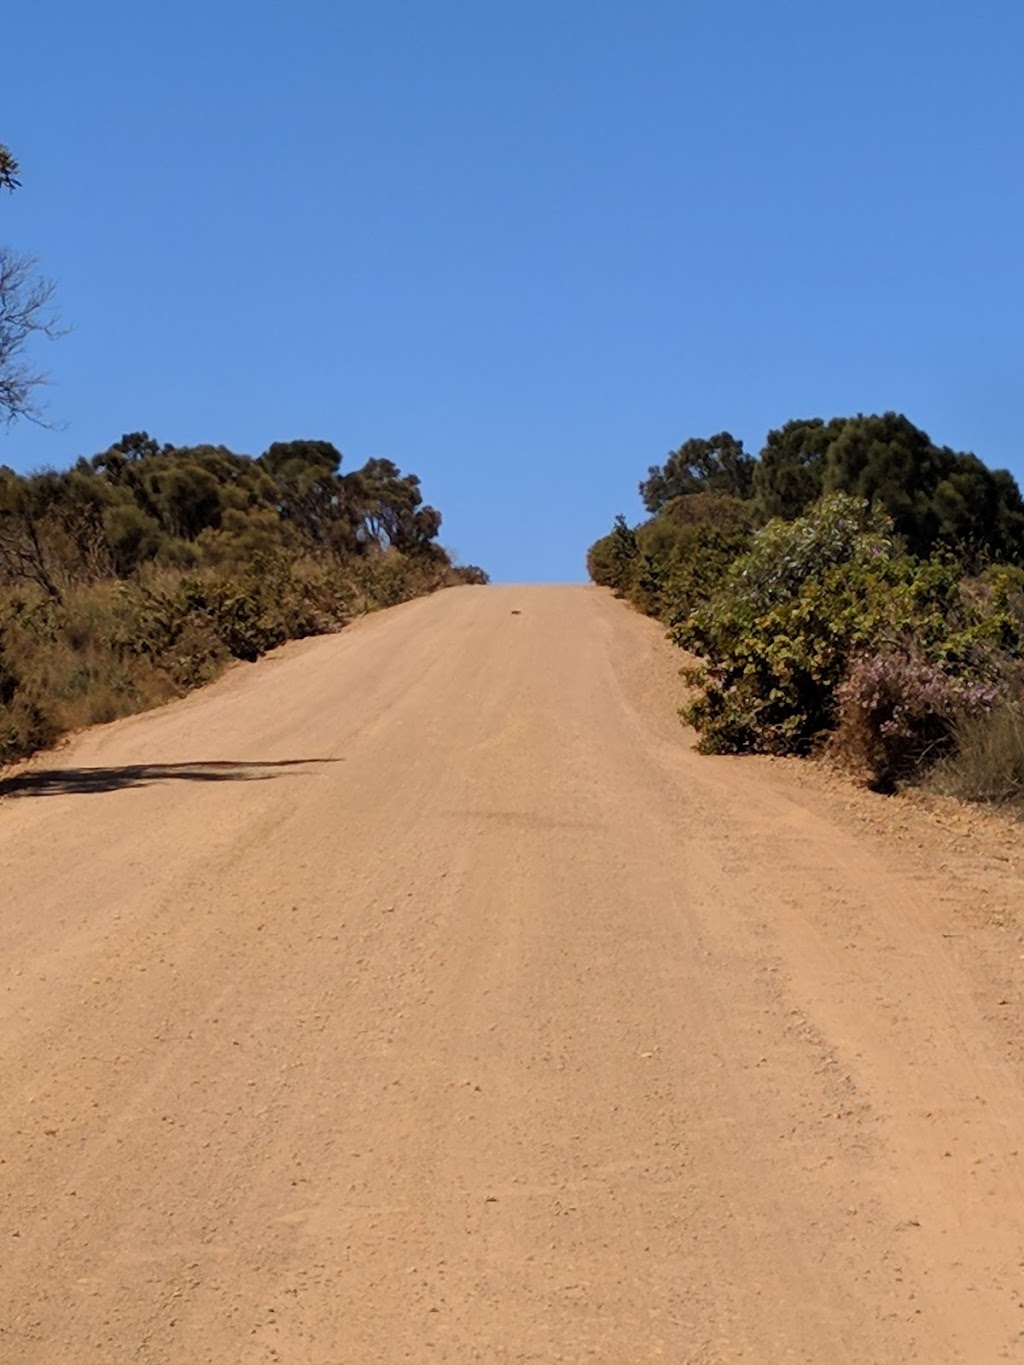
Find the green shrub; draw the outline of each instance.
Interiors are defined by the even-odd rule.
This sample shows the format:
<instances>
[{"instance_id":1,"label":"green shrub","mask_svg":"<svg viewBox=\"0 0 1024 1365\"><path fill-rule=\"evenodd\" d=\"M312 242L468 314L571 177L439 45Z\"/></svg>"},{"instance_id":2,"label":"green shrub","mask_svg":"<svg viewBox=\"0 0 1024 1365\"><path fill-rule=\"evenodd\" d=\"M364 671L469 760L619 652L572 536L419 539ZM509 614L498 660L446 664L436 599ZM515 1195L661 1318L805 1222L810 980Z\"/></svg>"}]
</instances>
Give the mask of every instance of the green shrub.
<instances>
[{"instance_id":1,"label":"green shrub","mask_svg":"<svg viewBox=\"0 0 1024 1365\"><path fill-rule=\"evenodd\" d=\"M674 628L676 641L703 656L703 664L688 675L701 689L684 716L700 734L700 747L707 752L803 752L837 724L845 704L848 748L857 749L882 785L919 762L932 745L940 753L957 711L994 702L1006 663L1021 653L1024 618L1017 610L1014 572L993 571L985 580L964 581L959 563L947 554L920 562L901 550L886 519L870 513L865 502L835 494L792 523L773 522L757 535L749 552L736 561L716 595Z\"/></svg>"},{"instance_id":2,"label":"green shrub","mask_svg":"<svg viewBox=\"0 0 1024 1365\"><path fill-rule=\"evenodd\" d=\"M455 564L450 569L447 576L447 583L453 586L466 585L483 586L489 584L490 580L489 574L479 566Z\"/></svg>"},{"instance_id":3,"label":"green shrub","mask_svg":"<svg viewBox=\"0 0 1024 1365\"><path fill-rule=\"evenodd\" d=\"M715 588L734 559L749 546L752 533L750 505L727 493L703 492L675 497L654 516L634 529L620 515L611 533L594 544L588 553L588 571L592 580L629 599L640 611L669 623L687 614Z\"/></svg>"},{"instance_id":4,"label":"green shrub","mask_svg":"<svg viewBox=\"0 0 1024 1365\"><path fill-rule=\"evenodd\" d=\"M823 501L812 513L791 523L773 522L757 535L749 552L735 561L715 596L673 628L677 643L704 656L704 664L689 675L702 691L687 709L685 718L697 729L704 752L799 752L835 721L837 688L853 655L868 649L891 620L894 592L905 585L906 571L894 545L887 522L871 517L864 502L839 495Z\"/></svg>"},{"instance_id":5,"label":"green shrub","mask_svg":"<svg viewBox=\"0 0 1024 1365\"><path fill-rule=\"evenodd\" d=\"M632 588L636 563L639 553L636 534L628 525L620 513L615 519L613 530L590 547L587 557L588 574L595 584L608 587L620 595L628 595Z\"/></svg>"},{"instance_id":6,"label":"green shrub","mask_svg":"<svg viewBox=\"0 0 1024 1365\"><path fill-rule=\"evenodd\" d=\"M716 590L733 561L749 547L753 532L749 505L727 494L701 493L675 498L656 516L636 529L637 552L629 598L640 610L669 624L685 617Z\"/></svg>"},{"instance_id":7,"label":"green shrub","mask_svg":"<svg viewBox=\"0 0 1024 1365\"><path fill-rule=\"evenodd\" d=\"M450 566L447 560L427 555L410 555L391 549L383 552L373 551L351 562L348 567L348 575L353 591L353 611L364 612L395 605L443 587L448 580Z\"/></svg>"}]
</instances>

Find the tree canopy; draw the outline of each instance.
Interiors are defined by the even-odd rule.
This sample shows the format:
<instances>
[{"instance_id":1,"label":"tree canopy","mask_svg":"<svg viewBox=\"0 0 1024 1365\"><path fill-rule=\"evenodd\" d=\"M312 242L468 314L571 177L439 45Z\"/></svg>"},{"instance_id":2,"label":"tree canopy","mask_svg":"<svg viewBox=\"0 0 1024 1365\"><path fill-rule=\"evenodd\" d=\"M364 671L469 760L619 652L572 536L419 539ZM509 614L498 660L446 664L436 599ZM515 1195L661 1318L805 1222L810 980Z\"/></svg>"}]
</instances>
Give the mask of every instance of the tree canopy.
<instances>
[{"instance_id":1,"label":"tree canopy","mask_svg":"<svg viewBox=\"0 0 1024 1365\"><path fill-rule=\"evenodd\" d=\"M1006 471L991 471L976 455L938 446L902 414L888 413L844 418L799 420L769 434L754 473L753 493L760 515L765 519L778 515L788 520L801 515L825 493L845 493L862 499L887 513L913 553L926 554L937 544L1014 561L1024 557L1024 503L1014 478Z\"/></svg>"},{"instance_id":2,"label":"tree canopy","mask_svg":"<svg viewBox=\"0 0 1024 1365\"><path fill-rule=\"evenodd\" d=\"M448 562L437 541L442 515L424 503L419 479L386 459L375 459L343 475L341 454L329 441L305 440L273 443L257 460L214 445L178 447L157 442L146 432L127 433L107 449L63 472L22 477L0 469L0 580L30 580L53 597L59 595L59 583L106 575L125 576L148 561L184 568L242 560L263 549L329 555L341 561L394 550L408 557Z\"/></svg>"},{"instance_id":3,"label":"tree canopy","mask_svg":"<svg viewBox=\"0 0 1024 1365\"><path fill-rule=\"evenodd\" d=\"M741 442L726 432L707 438L691 438L670 454L662 466L652 466L639 488L646 509L657 516L676 499L703 493L726 493L751 503L752 514L759 522L800 517L825 494L842 493L866 500L870 506L886 513L912 553L923 555L940 544L968 555L1024 562L1024 501L1015 480L1009 472L989 469L975 454L940 446L902 414L889 413L794 420L769 433L757 459L745 453Z\"/></svg>"},{"instance_id":4,"label":"tree canopy","mask_svg":"<svg viewBox=\"0 0 1024 1365\"><path fill-rule=\"evenodd\" d=\"M691 438L669 454L663 466L651 466L639 489L644 505L650 513L656 513L675 497L701 492L720 492L743 498L750 497L755 460L743 450L743 444L726 431L708 438Z\"/></svg>"}]
</instances>

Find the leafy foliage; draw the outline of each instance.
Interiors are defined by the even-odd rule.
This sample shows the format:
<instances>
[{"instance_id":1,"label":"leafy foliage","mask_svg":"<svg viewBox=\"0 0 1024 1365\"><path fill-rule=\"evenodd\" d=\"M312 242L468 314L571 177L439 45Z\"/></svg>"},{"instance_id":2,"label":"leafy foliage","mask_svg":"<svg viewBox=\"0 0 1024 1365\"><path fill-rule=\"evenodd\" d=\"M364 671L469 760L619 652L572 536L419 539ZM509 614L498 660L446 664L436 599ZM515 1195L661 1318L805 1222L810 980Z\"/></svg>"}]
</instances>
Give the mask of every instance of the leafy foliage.
<instances>
[{"instance_id":1,"label":"leafy foliage","mask_svg":"<svg viewBox=\"0 0 1024 1365\"><path fill-rule=\"evenodd\" d=\"M960 710L995 702L999 667L1007 651L1019 651L1024 637L1006 603L1005 592L969 593L958 561L943 555L922 562L907 554L893 536L891 523L861 500L840 494L827 497L809 513L791 523L774 521L758 535L749 553L737 560L718 593L677 627L676 639L705 658L691 678L702 690L687 711L704 751L802 752L839 722L843 706L848 734L854 711L877 743L861 746L876 779L883 785L905 771L910 754L919 757Z\"/></svg>"},{"instance_id":2,"label":"leafy foliage","mask_svg":"<svg viewBox=\"0 0 1024 1365\"><path fill-rule=\"evenodd\" d=\"M752 523L747 505L730 495L706 492L672 500L659 514L637 529L638 555L630 597L634 604L646 613L670 623L688 614L712 593L735 558L748 547L752 533Z\"/></svg>"},{"instance_id":3,"label":"leafy foliage","mask_svg":"<svg viewBox=\"0 0 1024 1365\"><path fill-rule=\"evenodd\" d=\"M760 516L766 521L775 518L791 520L800 515L823 495L824 489L824 468L827 451L844 424L844 419L834 419L828 423L816 418L789 422L781 428L769 432L759 457L753 476L753 493Z\"/></svg>"},{"instance_id":4,"label":"leafy foliage","mask_svg":"<svg viewBox=\"0 0 1024 1365\"><path fill-rule=\"evenodd\" d=\"M755 460L743 450L743 445L727 431L708 438L691 438L669 454L663 466L650 466L647 479L639 485L640 496L648 512L658 513L674 498L696 493L719 492L743 499L751 496Z\"/></svg>"},{"instance_id":5,"label":"leafy foliage","mask_svg":"<svg viewBox=\"0 0 1024 1365\"><path fill-rule=\"evenodd\" d=\"M753 492L760 517L791 519L803 513L826 492L843 492L864 499L887 514L913 554L925 555L940 544L976 558L1021 559L1024 555L1024 503L1013 477L1004 471L991 471L974 455L936 446L927 435L901 415L890 412L882 415L792 422L768 435L753 476Z\"/></svg>"},{"instance_id":6,"label":"leafy foliage","mask_svg":"<svg viewBox=\"0 0 1024 1365\"><path fill-rule=\"evenodd\" d=\"M751 519L762 525L775 518L794 520L826 494L838 492L867 500L871 507L886 514L912 554L926 555L939 546L950 548L979 568L989 559L1024 563L1024 500L1010 473L990 470L973 454L938 446L902 414L887 412L882 414L794 420L769 433L757 459L746 453L741 442L728 432L685 441L659 466L652 466L638 488L646 510L657 517L674 499L708 493L724 493L749 503Z\"/></svg>"},{"instance_id":7,"label":"leafy foliage","mask_svg":"<svg viewBox=\"0 0 1024 1365\"><path fill-rule=\"evenodd\" d=\"M593 582L611 587L643 611L668 622L690 610L705 596L739 552L748 547L752 526L748 505L728 494L706 492L673 498L658 514L636 528L630 528L620 515L610 533L592 546L588 554L588 568Z\"/></svg>"},{"instance_id":8,"label":"leafy foliage","mask_svg":"<svg viewBox=\"0 0 1024 1365\"><path fill-rule=\"evenodd\" d=\"M751 549L734 562L719 592L676 626L673 637L681 645L703 656L706 661L690 678L703 689L689 709L687 720L698 730L704 752L725 752L753 749L768 752L799 751L834 720L835 690L853 653L868 646L883 623L900 570L888 526L868 515L865 503L841 495L825 501L814 514L791 523L773 522L757 537Z\"/></svg>"},{"instance_id":9,"label":"leafy foliage","mask_svg":"<svg viewBox=\"0 0 1024 1365\"><path fill-rule=\"evenodd\" d=\"M588 571L593 581L599 585L609 587L621 595L627 594L633 582L635 564L639 553L636 534L627 524L623 515L617 514L612 531L593 545L588 552Z\"/></svg>"}]
</instances>

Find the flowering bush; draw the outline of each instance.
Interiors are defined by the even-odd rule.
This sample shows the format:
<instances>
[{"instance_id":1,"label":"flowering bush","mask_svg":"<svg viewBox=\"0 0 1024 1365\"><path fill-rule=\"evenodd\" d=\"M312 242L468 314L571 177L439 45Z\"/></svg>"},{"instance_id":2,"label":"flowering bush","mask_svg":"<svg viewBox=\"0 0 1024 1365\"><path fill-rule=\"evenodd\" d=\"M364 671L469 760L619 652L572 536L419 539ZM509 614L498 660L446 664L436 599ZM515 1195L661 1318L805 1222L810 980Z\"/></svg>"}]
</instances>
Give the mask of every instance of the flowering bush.
<instances>
[{"instance_id":1,"label":"flowering bush","mask_svg":"<svg viewBox=\"0 0 1024 1365\"><path fill-rule=\"evenodd\" d=\"M991 710L1002 694L998 682L952 675L937 664L910 652L893 652L857 657L838 689L839 723L833 743L835 750L865 774L877 790L892 790L899 779L911 776L927 764L947 754L953 744L958 718Z\"/></svg>"}]
</instances>

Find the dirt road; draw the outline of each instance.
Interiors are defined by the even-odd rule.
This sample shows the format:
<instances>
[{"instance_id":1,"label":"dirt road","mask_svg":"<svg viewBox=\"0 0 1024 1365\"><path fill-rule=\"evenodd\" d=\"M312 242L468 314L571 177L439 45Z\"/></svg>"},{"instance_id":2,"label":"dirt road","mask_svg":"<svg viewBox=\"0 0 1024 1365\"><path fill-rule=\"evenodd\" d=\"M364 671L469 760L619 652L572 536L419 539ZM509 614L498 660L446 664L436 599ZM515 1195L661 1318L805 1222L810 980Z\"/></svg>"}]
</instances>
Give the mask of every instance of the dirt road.
<instances>
[{"instance_id":1,"label":"dirt road","mask_svg":"<svg viewBox=\"0 0 1024 1365\"><path fill-rule=\"evenodd\" d=\"M1020 937L1014 910L1018 847L977 855L912 822L889 834L803 768L696 757L674 715L677 664L655 627L593 588L452 590L287 650L165 710L88 733L9 783L0 810L0 1361L57 1365L272 1362L294 1365L376 1365L380 1362L758 1362L990 1362L1024 1359L1024 1075L1020 1039Z\"/></svg>"}]
</instances>

